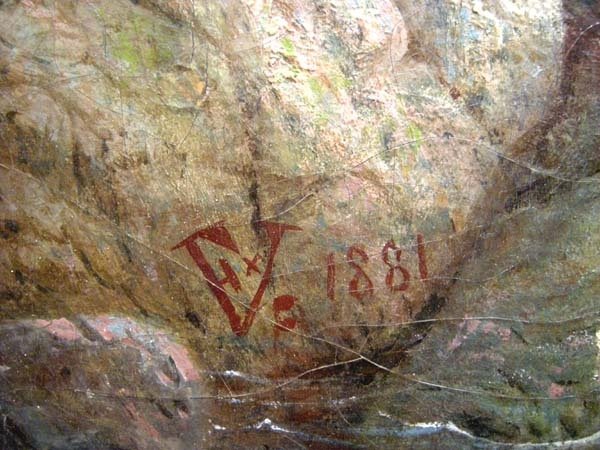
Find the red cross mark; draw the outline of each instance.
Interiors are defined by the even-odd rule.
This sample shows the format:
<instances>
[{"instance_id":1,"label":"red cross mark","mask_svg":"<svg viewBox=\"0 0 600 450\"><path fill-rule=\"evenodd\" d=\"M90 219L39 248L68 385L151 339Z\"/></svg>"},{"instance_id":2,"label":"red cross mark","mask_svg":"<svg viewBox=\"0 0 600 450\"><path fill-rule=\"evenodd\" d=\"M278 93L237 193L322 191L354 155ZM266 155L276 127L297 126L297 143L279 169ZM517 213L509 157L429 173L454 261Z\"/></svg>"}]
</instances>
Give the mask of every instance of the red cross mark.
<instances>
[{"instance_id":1,"label":"red cross mark","mask_svg":"<svg viewBox=\"0 0 600 450\"><path fill-rule=\"evenodd\" d=\"M261 259L262 260L261 256L257 253L252 260L247 259L249 258L244 257L243 260L246 264L247 265L246 276L250 276L253 272L255 272L259 274L261 273L259 268L258 267L258 263Z\"/></svg>"}]
</instances>

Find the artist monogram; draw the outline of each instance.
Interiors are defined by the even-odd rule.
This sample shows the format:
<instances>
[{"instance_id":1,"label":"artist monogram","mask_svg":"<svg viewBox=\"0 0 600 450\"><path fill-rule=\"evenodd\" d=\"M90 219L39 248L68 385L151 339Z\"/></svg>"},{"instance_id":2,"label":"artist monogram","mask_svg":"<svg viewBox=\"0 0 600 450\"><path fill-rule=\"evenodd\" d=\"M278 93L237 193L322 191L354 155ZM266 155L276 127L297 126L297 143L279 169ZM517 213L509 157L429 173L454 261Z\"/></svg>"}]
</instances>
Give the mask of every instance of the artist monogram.
<instances>
[{"instance_id":1,"label":"artist monogram","mask_svg":"<svg viewBox=\"0 0 600 450\"><path fill-rule=\"evenodd\" d=\"M222 221L195 232L174 246L172 250L185 247L202 273L209 288L227 317L232 331L239 336L245 336L249 331L261 304L267 288L272 281L275 258L286 233L301 231L299 227L282 223L262 221L257 225L264 230L269 241L269 245L263 272L259 266L262 258L258 253L252 258L242 256L234 240ZM236 293L242 289L241 281L227 259L221 257L218 261L223 276L219 277L215 268L211 265L197 242L199 239L211 242L238 255L246 265L245 276L262 275L258 287L246 309L243 319L239 315L225 286L229 285ZM354 273L348 284L348 293L357 300L362 301L372 297L374 289L374 283L362 267L369 261L369 257L361 245L351 245L346 252L346 261ZM393 240L388 240L381 250L381 260L388 268L384 281L387 288L392 292L399 292L409 289L411 277L409 270L401 264L402 250L398 248ZM273 307L276 332L293 330L298 322L294 317L282 317L283 313L293 309L298 300L294 295L280 295L273 300ZM329 253L326 258L327 283L326 296L330 301L335 302L337 266L334 253ZM417 245L418 267L420 279L424 281L428 277L423 235L417 234Z\"/></svg>"}]
</instances>

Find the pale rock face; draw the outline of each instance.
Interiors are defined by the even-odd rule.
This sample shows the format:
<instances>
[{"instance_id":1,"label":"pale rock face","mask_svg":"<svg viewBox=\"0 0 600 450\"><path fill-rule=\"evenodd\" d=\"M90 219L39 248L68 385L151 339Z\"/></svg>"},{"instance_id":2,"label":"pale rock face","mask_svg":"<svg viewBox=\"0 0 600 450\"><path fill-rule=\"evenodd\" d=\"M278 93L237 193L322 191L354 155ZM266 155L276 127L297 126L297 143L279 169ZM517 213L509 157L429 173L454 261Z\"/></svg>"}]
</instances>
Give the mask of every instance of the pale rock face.
<instances>
[{"instance_id":1,"label":"pale rock face","mask_svg":"<svg viewBox=\"0 0 600 450\"><path fill-rule=\"evenodd\" d=\"M184 316L192 312L207 321L208 346L234 331L186 249L171 251L171 247L194 232L223 220L240 252L231 256L215 247L205 248L219 278L225 278L217 259L227 256L241 282L226 286L237 316L244 317L242 303L250 303L266 268L269 240L259 220L284 222L302 228L284 235L274 261L274 280L258 314L262 319L247 334L261 346L272 346L275 297L294 295L294 315L304 315L300 325L310 332L339 321L408 320L418 312L437 281L428 279L423 268L442 277L456 255L444 236L467 227L471 209L482 195L486 177L497 161L487 148L474 150L481 137L479 124L455 102L424 63L407 54L409 35L401 12L391 2L364 3L353 2L268 4L148 2L111 4L65 3L54 7L39 2L5 7L6 62L8 69L3 108L12 114L2 128L10 144L3 163L28 186L21 194L8 188L7 197L36 228L53 230L53 239L40 242L34 231L25 226L20 239L29 233L36 246L14 245L15 263L46 279L53 270L62 271L49 283L70 283L76 310L100 312L141 310L189 326ZM26 190L44 201L43 212L23 199ZM52 33L53 43L37 44L35 33ZM257 269L248 271L241 256L252 259L258 251ZM307 349L303 340L286 333L286 342ZM335 271L335 284L327 285L327 270ZM30 27L31 37L18 35Z\"/></svg>"},{"instance_id":2,"label":"pale rock face","mask_svg":"<svg viewBox=\"0 0 600 450\"><path fill-rule=\"evenodd\" d=\"M561 1L520 1L504 0L495 2L476 0L415 2L398 0L399 8L408 19L415 36L415 46L425 59L432 62L453 96L478 120L494 141L510 145L542 119L548 107L559 93L562 60L560 55L565 35Z\"/></svg>"},{"instance_id":3,"label":"pale rock face","mask_svg":"<svg viewBox=\"0 0 600 450\"><path fill-rule=\"evenodd\" d=\"M574 179L597 180L598 58L594 5L568 6L559 1L302 1L298 0L53 2L26 0L0 3L0 186L3 247L0 268L4 302L0 311L3 320L28 321L26 327L48 328L50 335L86 347L70 320L82 316L108 346L114 337L102 323L126 323L138 336L146 325L165 330L158 341L181 380L210 385L216 396L230 399L214 419L211 445L223 445L221 430L231 445L262 445L265 432L274 446L282 429L295 429L290 438L312 433L310 407L293 403L303 396L342 396L347 389L361 397L357 384L375 393L374 374L387 374L394 380L380 389L404 388L404 369L426 376L431 368L410 354L432 335L432 359L451 360L473 337L512 347L513 330L494 321L466 322L448 334L434 321L445 309L460 317L470 314L478 296L490 311L511 295L507 289L482 283L481 291L472 291L456 281L496 276L495 252L503 269L531 230L543 229L550 235L552 214L561 214L556 193L567 203ZM405 421L453 421L477 435L475 407L460 403L467 413L403 409L383 401L373 405L348 395L322 407L321 416L353 414L348 423L376 424L380 406ZM495 439L513 441L584 435L598 423L594 415L583 427L571 424L584 410L574 406L561 433L555 417L532 425L539 433L502 428L502 418L488 427ZM352 374L346 383L314 386L300 381L281 410L277 393L258 404L247 392L271 389L287 377L339 374L346 360ZM548 203L548 213L533 214L505 239L493 239L513 213ZM324 446L361 441L349 430L322 434ZM539 387L552 398L568 391L565 385L541 374ZM129 418L144 418L155 430L163 449L175 441L130 407ZM147 353L146 342L123 334L117 343ZM592 250L570 283L589 273L597 255ZM444 425L426 432L454 435L453 428ZM514 355L508 350L495 361L507 365ZM272 416L267 423L257 415L267 405ZM432 406L446 397L423 396ZM481 349L474 349L467 363L476 362ZM170 389L169 376L154 381ZM407 390L406 396L418 400L419 392ZM204 381L199 373L218 374ZM572 194L593 197L590 190ZM501 383L514 383L508 374Z\"/></svg>"}]
</instances>

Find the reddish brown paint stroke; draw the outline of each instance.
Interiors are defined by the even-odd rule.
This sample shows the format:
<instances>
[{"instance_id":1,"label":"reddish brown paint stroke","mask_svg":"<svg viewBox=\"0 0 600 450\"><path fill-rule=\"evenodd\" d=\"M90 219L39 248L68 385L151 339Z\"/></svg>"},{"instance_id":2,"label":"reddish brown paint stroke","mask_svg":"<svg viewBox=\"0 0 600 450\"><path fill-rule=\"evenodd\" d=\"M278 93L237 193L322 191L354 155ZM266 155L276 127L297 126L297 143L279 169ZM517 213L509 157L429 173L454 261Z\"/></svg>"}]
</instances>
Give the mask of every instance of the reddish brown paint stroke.
<instances>
[{"instance_id":1,"label":"reddish brown paint stroke","mask_svg":"<svg viewBox=\"0 0 600 450\"><path fill-rule=\"evenodd\" d=\"M204 276L211 291L228 318L231 329L237 336L243 336L247 334L253 322L267 287L270 282L274 263L274 259L284 234L288 231L300 231L299 227L274 222L262 221L257 225L265 229L270 242L270 247L266 264L260 284L247 310L242 322L228 294L224 288L224 283L231 283L235 290L237 276L228 264L220 263L226 274L225 280L219 280L212 267L206 259L200 247L196 244L195 239L202 238L240 254L237 246L228 231L221 222L196 232L174 246L172 250L185 247L200 269ZM231 275L225 267L229 268L235 277Z\"/></svg>"},{"instance_id":2,"label":"reddish brown paint stroke","mask_svg":"<svg viewBox=\"0 0 600 450\"><path fill-rule=\"evenodd\" d=\"M231 329L236 335L240 336L245 335L240 318L233 305L221 282L204 256L202 251L195 241L196 237L201 237L199 233L194 233L175 246L172 250L185 246L187 250L203 274L211 291L228 318Z\"/></svg>"},{"instance_id":3,"label":"reddish brown paint stroke","mask_svg":"<svg viewBox=\"0 0 600 450\"><path fill-rule=\"evenodd\" d=\"M250 276L253 272L255 272L259 274L261 273L259 268L258 267L258 262L262 259L260 255L257 253L251 261L249 258L244 257L243 260L246 264L247 267L246 272L246 276Z\"/></svg>"},{"instance_id":4,"label":"reddish brown paint stroke","mask_svg":"<svg viewBox=\"0 0 600 450\"><path fill-rule=\"evenodd\" d=\"M363 263L368 263L368 256L364 250L358 246L354 245L348 249L347 256L348 264L355 269L355 276L350 280L349 287L349 293L358 300L362 300L368 296L371 296L373 291L373 284L371 280L360 265L355 260L355 252L359 256ZM366 285L367 286L359 289L359 285L361 278Z\"/></svg>"},{"instance_id":5,"label":"reddish brown paint stroke","mask_svg":"<svg viewBox=\"0 0 600 450\"><path fill-rule=\"evenodd\" d=\"M281 313L292 309L297 301L296 297L289 295L283 295L274 299L273 303L273 307L275 319L276 323L277 323L276 328L282 331L288 331L293 329L296 327L297 321L296 319L291 317L283 318L281 317Z\"/></svg>"},{"instance_id":6,"label":"reddish brown paint stroke","mask_svg":"<svg viewBox=\"0 0 600 450\"><path fill-rule=\"evenodd\" d=\"M271 276L274 263L274 259L282 239L286 231L300 231L301 228L294 226L281 223L263 221L258 224L265 229L270 242L270 247L268 257L260 284L247 312L242 327L245 335L252 324L257 311L265 291L271 280Z\"/></svg>"},{"instance_id":7,"label":"reddish brown paint stroke","mask_svg":"<svg viewBox=\"0 0 600 450\"><path fill-rule=\"evenodd\" d=\"M335 302L335 288L336 276L335 257L333 253L329 253L327 256L327 297L330 301Z\"/></svg>"},{"instance_id":8,"label":"reddish brown paint stroke","mask_svg":"<svg viewBox=\"0 0 600 450\"><path fill-rule=\"evenodd\" d=\"M401 253L403 252L398 248L393 240L389 240L384 246L382 250L382 258L384 263L390 268L386 274L385 283L392 292L403 291L409 289L410 275L407 269L400 265ZM403 279L402 283L398 284L394 284L394 276L397 269L401 272ZM393 265L389 260L389 251L391 250L395 253L395 259L397 264Z\"/></svg>"},{"instance_id":9,"label":"reddish brown paint stroke","mask_svg":"<svg viewBox=\"0 0 600 450\"><path fill-rule=\"evenodd\" d=\"M188 237L172 248L174 250L185 245L186 241L193 240L200 238L214 243L230 250L239 255L239 250L235 242L229 232L224 225L224 221L220 221L215 224L206 228L199 230Z\"/></svg>"},{"instance_id":10,"label":"reddish brown paint stroke","mask_svg":"<svg viewBox=\"0 0 600 450\"><path fill-rule=\"evenodd\" d=\"M223 287L227 284L230 284L235 291L238 292L241 290L241 284L239 279L237 275L229 263L226 259L219 259L219 263L222 269L225 274L225 278L219 281Z\"/></svg>"},{"instance_id":11,"label":"reddish brown paint stroke","mask_svg":"<svg viewBox=\"0 0 600 450\"><path fill-rule=\"evenodd\" d=\"M250 303L244 305L246 311L242 321L224 287L228 284L238 293L241 289L241 281L226 259L222 258L218 260L225 277L220 280L195 240L203 239L230 250L239 255L239 248L222 221L198 231L189 236L173 247L173 251L184 246L203 274L210 289L228 318L231 329L237 336L244 336L250 330L272 276L274 260L284 235L287 231L300 231L301 228L287 224L264 221L257 223L265 231L270 243L270 247L260 283ZM348 290L351 296L361 301L374 293L373 283L361 265L369 262L369 257L360 245L353 245L348 250L346 255L348 265L354 269L355 273L349 283ZM385 278L386 285L393 292L408 290L411 277L409 271L400 264L402 250L396 246L395 241L389 240L382 249L382 260L389 268ZM292 309L296 304L297 298L290 295L276 297L273 304L276 324L275 329L277 335L280 330L288 331L298 325L295 317L282 318L281 313ZM336 266L334 253L328 253L327 258L327 298L335 303ZM420 232L417 236L417 247L419 272L421 280L426 280L428 276L424 238ZM253 272L261 274L258 264L262 259L258 252L252 260L246 257L242 258L246 265L246 275L250 276ZM402 283L395 280L396 276L402 274ZM390 261L390 253L394 256L396 262Z\"/></svg>"},{"instance_id":12,"label":"reddish brown paint stroke","mask_svg":"<svg viewBox=\"0 0 600 450\"><path fill-rule=\"evenodd\" d=\"M428 270L426 262L425 244L423 235L419 233L417 236L417 241L418 245L417 246L419 265L419 271L421 280L425 281L428 277Z\"/></svg>"}]
</instances>

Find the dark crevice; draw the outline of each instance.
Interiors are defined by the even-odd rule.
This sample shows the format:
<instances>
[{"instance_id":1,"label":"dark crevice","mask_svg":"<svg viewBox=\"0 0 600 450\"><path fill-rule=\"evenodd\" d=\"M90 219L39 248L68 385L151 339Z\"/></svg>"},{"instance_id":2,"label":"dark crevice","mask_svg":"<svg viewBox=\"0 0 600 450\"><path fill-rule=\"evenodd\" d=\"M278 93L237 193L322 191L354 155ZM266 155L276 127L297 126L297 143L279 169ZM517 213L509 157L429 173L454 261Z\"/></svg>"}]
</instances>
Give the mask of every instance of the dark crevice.
<instances>
[{"instance_id":1,"label":"dark crevice","mask_svg":"<svg viewBox=\"0 0 600 450\"><path fill-rule=\"evenodd\" d=\"M5 300L13 301L17 301L21 299L22 298L22 294L21 292L8 289L9 290L0 290L0 300L4 301Z\"/></svg>"},{"instance_id":2,"label":"dark crevice","mask_svg":"<svg viewBox=\"0 0 600 450\"><path fill-rule=\"evenodd\" d=\"M56 291L52 289L42 285L38 283L37 282L34 286L37 290L44 294L46 294L55 293Z\"/></svg>"},{"instance_id":3,"label":"dark crevice","mask_svg":"<svg viewBox=\"0 0 600 450\"><path fill-rule=\"evenodd\" d=\"M260 147L260 142L256 130L253 129L253 125L256 121L261 109L260 90L255 83L252 83L248 80L242 80L237 93L237 97L241 107L241 112L245 122L245 130L244 134L246 139L247 147L251 157L251 164L247 171L247 175L250 181L250 185L248 189L248 196L253 209L251 219L251 226L260 243L265 241L265 237L260 224L262 220L262 214L260 200L260 187L259 178L256 166L260 161L262 157Z\"/></svg>"},{"instance_id":4,"label":"dark crevice","mask_svg":"<svg viewBox=\"0 0 600 450\"><path fill-rule=\"evenodd\" d=\"M406 352L418 345L426 338L434 323L432 322L427 322L423 323L416 323L404 328L397 334L396 339L383 351L388 354L388 364L398 364L400 360L406 358ZM432 293L424 304L420 311L414 315L413 321L425 321L435 318L439 313L447 302L446 298L441 296L436 293ZM397 360L391 357L396 355Z\"/></svg>"},{"instance_id":5,"label":"dark crevice","mask_svg":"<svg viewBox=\"0 0 600 450\"><path fill-rule=\"evenodd\" d=\"M72 169L74 178L75 178L78 191L82 190L86 185L86 180L83 174L82 169L82 160L83 156L78 142L76 142L73 147L72 154Z\"/></svg>"},{"instance_id":6,"label":"dark crevice","mask_svg":"<svg viewBox=\"0 0 600 450\"><path fill-rule=\"evenodd\" d=\"M129 0L135 6L140 6L152 12L157 12L162 16L167 19L174 25L179 27L184 25L185 18L182 13L179 12L177 8L169 7L168 3L155 0Z\"/></svg>"},{"instance_id":7,"label":"dark crevice","mask_svg":"<svg viewBox=\"0 0 600 450\"><path fill-rule=\"evenodd\" d=\"M206 327L203 322L203 321L197 312L193 311L188 311L184 314L186 319L193 327L198 329L204 334L206 334Z\"/></svg>"},{"instance_id":8,"label":"dark crevice","mask_svg":"<svg viewBox=\"0 0 600 450\"><path fill-rule=\"evenodd\" d=\"M121 289L126 296L131 302L138 311L145 317L149 317L150 315L148 311L137 299L132 291L132 289L123 282L120 286Z\"/></svg>"},{"instance_id":9,"label":"dark crevice","mask_svg":"<svg viewBox=\"0 0 600 450\"><path fill-rule=\"evenodd\" d=\"M10 219L6 219L1 230L0 228L0 235L3 239L7 240L13 237L19 233L20 229L18 222Z\"/></svg>"},{"instance_id":10,"label":"dark crevice","mask_svg":"<svg viewBox=\"0 0 600 450\"><path fill-rule=\"evenodd\" d=\"M38 448L33 443L26 431L9 416L2 414L0 417L0 441L4 449L18 450L25 449L29 450Z\"/></svg>"},{"instance_id":11,"label":"dark crevice","mask_svg":"<svg viewBox=\"0 0 600 450\"><path fill-rule=\"evenodd\" d=\"M575 93L577 79L581 71L581 57L586 54L586 50L593 50L594 43L591 39L600 32L600 28L592 29L585 35L580 34L590 22L598 21L599 17L592 12L591 8L587 8L583 11L570 10L574 2L565 0L563 6L566 12L565 22L566 26L565 39L563 45L563 72L561 76L558 92L554 104L547 114L518 141L513 150L515 155L534 154L534 164L545 163L548 143L548 136L552 129L558 126L561 121L570 116L571 103ZM589 87L593 90L598 88L594 86Z\"/></svg>"},{"instance_id":12,"label":"dark crevice","mask_svg":"<svg viewBox=\"0 0 600 450\"><path fill-rule=\"evenodd\" d=\"M120 237L119 236L116 240L118 246L127 259L128 263L133 263L133 255L130 248L129 247L126 243L124 239Z\"/></svg>"},{"instance_id":13,"label":"dark crevice","mask_svg":"<svg viewBox=\"0 0 600 450\"><path fill-rule=\"evenodd\" d=\"M510 373L502 369L497 369L498 374L502 376L510 387L519 390L521 393L526 394L528 393L526 386L520 381L520 377L514 373Z\"/></svg>"},{"instance_id":14,"label":"dark crevice","mask_svg":"<svg viewBox=\"0 0 600 450\"><path fill-rule=\"evenodd\" d=\"M506 212L511 212L517 209L533 205L543 205L550 201L555 195L567 191L571 188L572 184L546 178L539 178L530 182L523 186L517 188L515 192L505 201L504 208Z\"/></svg>"},{"instance_id":15,"label":"dark crevice","mask_svg":"<svg viewBox=\"0 0 600 450\"><path fill-rule=\"evenodd\" d=\"M258 181L256 177L256 173L257 172L253 171L253 179L249 188L248 193L249 198L253 207L253 211L251 221L252 227L256 235L260 237L260 221L262 220L260 203L259 199L258 188Z\"/></svg>"},{"instance_id":16,"label":"dark crevice","mask_svg":"<svg viewBox=\"0 0 600 450\"><path fill-rule=\"evenodd\" d=\"M162 415L169 419L173 419L174 415L163 402L159 400L155 402L156 405L158 409L161 413Z\"/></svg>"},{"instance_id":17,"label":"dark crevice","mask_svg":"<svg viewBox=\"0 0 600 450\"><path fill-rule=\"evenodd\" d=\"M111 289L111 287L107 281L105 280L97 273L85 252L79 249L73 249L83 264L87 272L91 274L98 283L102 286L106 288Z\"/></svg>"},{"instance_id":18,"label":"dark crevice","mask_svg":"<svg viewBox=\"0 0 600 450\"><path fill-rule=\"evenodd\" d=\"M470 414L466 412L464 412L453 419L459 427L467 429L473 434L478 437L496 440L496 439L503 440L512 438L520 433L519 427L511 423L505 423L503 429L500 429L497 422L494 418L483 415Z\"/></svg>"},{"instance_id":19,"label":"dark crevice","mask_svg":"<svg viewBox=\"0 0 600 450\"><path fill-rule=\"evenodd\" d=\"M432 321L425 323L416 323L402 328L388 344L364 355L370 360L386 367L394 367L407 360L407 351L423 342L434 324ZM321 371L320 376L330 376L336 374L343 374L350 371L354 377L360 377L359 384L368 385L376 379L375 374L380 373L380 369L369 362L364 360L355 362L350 366L342 366L328 370ZM446 298L441 296L436 293L431 294L421 310L414 317L414 321L421 321L435 318L443 308L447 302Z\"/></svg>"}]
</instances>

